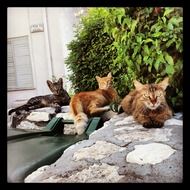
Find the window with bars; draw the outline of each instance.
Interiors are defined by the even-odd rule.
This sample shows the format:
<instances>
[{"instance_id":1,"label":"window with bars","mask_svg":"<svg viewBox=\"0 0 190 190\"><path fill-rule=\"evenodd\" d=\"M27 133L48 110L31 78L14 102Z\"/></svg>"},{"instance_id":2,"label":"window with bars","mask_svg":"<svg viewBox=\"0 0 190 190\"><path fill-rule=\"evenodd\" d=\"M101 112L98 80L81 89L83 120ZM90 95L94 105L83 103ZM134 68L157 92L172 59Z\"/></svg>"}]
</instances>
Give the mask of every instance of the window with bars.
<instances>
[{"instance_id":1,"label":"window with bars","mask_svg":"<svg viewBox=\"0 0 190 190\"><path fill-rule=\"evenodd\" d=\"M30 89L34 88L33 81L32 69L30 55L29 47L28 36L24 36L22 37L10 38L9 37L7 46L8 62L8 69L7 67L8 73L8 91L19 90Z\"/></svg>"}]
</instances>

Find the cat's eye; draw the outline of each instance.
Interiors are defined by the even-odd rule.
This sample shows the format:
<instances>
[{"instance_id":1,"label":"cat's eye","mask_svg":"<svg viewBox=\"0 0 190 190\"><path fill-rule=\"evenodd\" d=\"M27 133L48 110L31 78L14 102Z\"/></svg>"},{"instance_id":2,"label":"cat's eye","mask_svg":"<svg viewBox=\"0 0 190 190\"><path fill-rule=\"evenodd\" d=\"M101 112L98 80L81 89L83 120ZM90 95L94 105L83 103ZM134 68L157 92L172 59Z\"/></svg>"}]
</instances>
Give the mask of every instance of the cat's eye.
<instances>
[{"instance_id":1,"label":"cat's eye","mask_svg":"<svg viewBox=\"0 0 190 190\"><path fill-rule=\"evenodd\" d=\"M157 94L157 97L161 97L162 95L161 91L160 93L159 91Z\"/></svg>"},{"instance_id":2,"label":"cat's eye","mask_svg":"<svg viewBox=\"0 0 190 190\"><path fill-rule=\"evenodd\" d=\"M142 95L146 98L149 98L149 94L147 93L146 93Z\"/></svg>"}]
</instances>

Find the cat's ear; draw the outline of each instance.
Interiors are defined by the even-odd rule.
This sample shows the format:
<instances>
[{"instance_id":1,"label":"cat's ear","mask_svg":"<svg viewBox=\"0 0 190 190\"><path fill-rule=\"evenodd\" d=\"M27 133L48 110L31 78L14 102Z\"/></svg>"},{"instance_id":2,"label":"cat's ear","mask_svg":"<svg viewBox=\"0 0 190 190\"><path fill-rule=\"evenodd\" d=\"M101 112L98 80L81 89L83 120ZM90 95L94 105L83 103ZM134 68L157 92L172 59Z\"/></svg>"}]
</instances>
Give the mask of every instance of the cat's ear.
<instances>
[{"instance_id":1,"label":"cat's ear","mask_svg":"<svg viewBox=\"0 0 190 190\"><path fill-rule=\"evenodd\" d=\"M59 78L58 83L61 85L63 85L63 79L61 78Z\"/></svg>"},{"instance_id":2,"label":"cat's ear","mask_svg":"<svg viewBox=\"0 0 190 190\"><path fill-rule=\"evenodd\" d=\"M144 86L144 85L139 82L140 81L134 80L133 82L136 89L139 90Z\"/></svg>"},{"instance_id":3,"label":"cat's ear","mask_svg":"<svg viewBox=\"0 0 190 190\"><path fill-rule=\"evenodd\" d=\"M47 84L50 90L52 89L53 83L49 80L47 80Z\"/></svg>"},{"instance_id":4,"label":"cat's ear","mask_svg":"<svg viewBox=\"0 0 190 190\"><path fill-rule=\"evenodd\" d=\"M111 72L109 72L107 76L108 77L112 77Z\"/></svg>"},{"instance_id":5,"label":"cat's ear","mask_svg":"<svg viewBox=\"0 0 190 190\"><path fill-rule=\"evenodd\" d=\"M98 76L95 77L98 82L100 78L99 76Z\"/></svg>"},{"instance_id":6,"label":"cat's ear","mask_svg":"<svg viewBox=\"0 0 190 190\"><path fill-rule=\"evenodd\" d=\"M166 89L169 84L169 77L165 77L167 78L164 78L164 80L157 84L164 90L166 90Z\"/></svg>"}]
</instances>

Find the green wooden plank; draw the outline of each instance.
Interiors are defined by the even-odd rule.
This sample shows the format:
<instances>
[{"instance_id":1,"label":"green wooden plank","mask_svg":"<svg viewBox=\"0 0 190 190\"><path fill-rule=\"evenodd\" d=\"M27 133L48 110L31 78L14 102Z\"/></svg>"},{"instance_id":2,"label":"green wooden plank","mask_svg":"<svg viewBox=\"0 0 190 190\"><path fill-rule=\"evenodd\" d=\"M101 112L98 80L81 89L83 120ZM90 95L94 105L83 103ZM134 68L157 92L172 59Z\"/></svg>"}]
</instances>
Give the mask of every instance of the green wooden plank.
<instances>
[{"instance_id":1,"label":"green wooden plank","mask_svg":"<svg viewBox=\"0 0 190 190\"><path fill-rule=\"evenodd\" d=\"M89 135L97 129L100 123L101 119L100 117L93 117L90 123L89 124L89 125L86 131L86 134Z\"/></svg>"}]
</instances>

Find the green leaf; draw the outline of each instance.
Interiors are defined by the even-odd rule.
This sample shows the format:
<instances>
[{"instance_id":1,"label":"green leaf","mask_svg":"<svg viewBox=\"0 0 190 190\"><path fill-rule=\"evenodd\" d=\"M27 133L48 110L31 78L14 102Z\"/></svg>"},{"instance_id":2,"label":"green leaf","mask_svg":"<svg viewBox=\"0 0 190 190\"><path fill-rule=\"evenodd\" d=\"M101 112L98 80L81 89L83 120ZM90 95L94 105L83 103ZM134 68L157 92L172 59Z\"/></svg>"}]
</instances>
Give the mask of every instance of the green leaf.
<instances>
[{"instance_id":1,"label":"green leaf","mask_svg":"<svg viewBox=\"0 0 190 190\"><path fill-rule=\"evenodd\" d=\"M152 66L153 65L149 65L148 67L148 71L151 72Z\"/></svg>"},{"instance_id":2,"label":"green leaf","mask_svg":"<svg viewBox=\"0 0 190 190\"><path fill-rule=\"evenodd\" d=\"M127 24L128 27L131 27L131 19L127 17L126 19L125 17L122 24L124 24L122 25Z\"/></svg>"},{"instance_id":3,"label":"green leaf","mask_svg":"<svg viewBox=\"0 0 190 190\"><path fill-rule=\"evenodd\" d=\"M164 41L164 42L168 40L167 38L163 38L162 41Z\"/></svg>"},{"instance_id":4,"label":"green leaf","mask_svg":"<svg viewBox=\"0 0 190 190\"><path fill-rule=\"evenodd\" d=\"M145 23L144 28L145 30L147 28L149 31L150 26L146 24Z\"/></svg>"},{"instance_id":5,"label":"green leaf","mask_svg":"<svg viewBox=\"0 0 190 190\"><path fill-rule=\"evenodd\" d=\"M164 26L160 26L156 27L156 32L159 32L163 27Z\"/></svg>"},{"instance_id":6,"label":"green leaf","mask_svg":"<svg viewBox=\"0 0 190 190\"><path fill-rule=\"evenodd\" d=\"M180 51L181 42L177 41L175 42L176 44L176 49Z\"/></svg>"},{"instance_id":7,"label":"green leaf","mask_svg":"<svg viewBox=\"0 0 190 190\"><path fill-rule=\"evenodd\" d=\"M174 71L174 66L172 65L167 65L166 68L166 73L169 75L173 75Z\"/></svg>"},{"instance_id":8,"label":"green leaf","mask_svg":"<svg viewBox=\"0 0 190 190\"><path fill-rule=\"evenodd\" d=\"M147 55L149 55L150 54L149 49L147 45L144 45L144 50Z\"/></svg>"},{"instance_id":9,"label":"green leaf","mask_svg":"<svg viewBox=\"0 0 190 190\"><path fill-rule=\"evenodd\" d=\"M143 59L144 62L148 62L147 61L149 57L150 56L144 56Z\"/></svg>"},{"instance_id":10,"label":"green leaf","mask_svg":"<svg viewBox=\"0 0 190 190\"><path fill-rule=\"evenodd\" d=\"M152 66L153 62L153 59L149 57L147 61L148 64Z\"/></svg>"},{"instance_id":11,"label":"green leaf","mask_svg":"<svg viewBox=\"0 0 190 190\"><path fill-rule=\"evenodd\" d=\"M166 44L167 49L175 40L176 39L173 39L169 40Z\"/></svg>"},{"instance_id":12,"label":"green leaf","mask_svg":"<svg viewBox=\"0 0 190 190\"><path fill-rule=\"evenodd\" d=\"M127 36L126 32L122 37L121 40L122 43L124 41L125 43Z\"/></svg>"},{"instance_id":13,"label":"green leaf","mask_svg":"<svg viewBox=\"0 0 190 190\"><path fill-rule=\"evenodd\" d=\"M173 59L167 52L165 55L165 60L167 61L169 65L173 65L174 63L173 64Z\"/></svg>"},{"instance_id":14,"label":"green leaf","mask_svg":"<svg viewBox=\"0 0 190 190\"><path fill-rule=\"evenodd\" d=\"M111 32L112 32L112 35L114 39L116 36L117 31L118 33L118 28L116 27L114 28L113 28Z\"/></svg>"},{"instance_id":15,"label":"green leaf","mask_svg":"<svg viewBox=\"0 0 190 190\"><path fill-rule=\"evenodd\" d=\"M137 63L135 63L136 68L139 73L140 71L140 65Z\"/></svg>"},{"instance_id":16,"label":"green leaf","mask_svg":"<svg viewBox=\"0 0 190 190\"><path fill-rule=\"evenodd\" d=\"M125 59L126 62L129 67L128 69L132 67L131 66L133 65L133 63L129 57L127 56Z\"/></svg>"},{"instance_id":17,"label":"green leaf","mask_svg":"<svg viewBox=\"0 0 190 190\"><path fill-rule=\"evenodd\" d=\"M142 57L139 53L137 56L137 63L140 65L142 62Z\"/></svg>"},{"instance_id":18,"label":"green leaf","mask_svg":"<svg viewBox=\"0 0 190 190\"><path fill-rule=\"evenodd\" d=\"M138 21L137 20L133 20L131 26L131 32L133 33L137 24Z\"/></svg>"},{"instance_id":19,"label":"green leaf","mask_svg":"<svg viewBox=\"0 0 190 190\"><path fill-rule=\"evenodd\" d=\"M172 23L169 22L167 26L169 30L173 30L173 26Z\"/></svg>"},{"instance_id":20,"label":"green leaf","mask_svg":"<svg viewBox=\"0 0 190 190\"><path fill-rule=\"evenodd\" d=\"M177 17L177 23L183 22L183 17L179 17L178 19Z\"/></svg>"},{"instance_id":21,"label":"green leaf","mask_svg":"<svg viewBox=\"0 0 190 190\"><path fill-rule=\"evenodd\" d=\"M183 18L181 17L172 17L169 21L169 23L174 24L172 25L178 26L180 22L181 23L183 20Z\"/></svg>"},{"instance_id":22,"label":"green leaf","mask_svg":"<svg viewBox=\"0 0 190 190\"><path fill-rule=\"evenodd\" d=\"M169 14L175 10L172 8L165 8L165 11L163 16L165 16Z\"/></svg>"},{"instance_id":23,"label":"green leaf","mask_svg":"<svg viewBox=\"0 0 190 190\"><path fill-rule=\"evenodd\" d=\"M162 78L157 78L155 82L156 83L160 82ZM157 76L160 76L160 74L157 74Z\"/></svg>"},{"instance_id":24,"label":"green leaf","mask_svg":"<svg viewBox=\"0 0 190 190\"><path fill-rule=\"evenodd\" d=\"M159 59L157 59L154 65L154 67L156 70L157 71L158 71L160 63Z\"/></svg>"},{"instance_id":25,"label":"green leaf","mask_svg":"<svg viewBox=\"0 0 190 190\"><path fill-rule=\"evenodd\" d=\"M158 27L159 25L159 23L155 23L157 24L152 25L150 31L152 31Z\"/></svg>"},{"instance_id":26,"label":"green leaf","mask_svg":"<svg viewBox=\"0 0 190 190\"><path fill-rule=\"evenodd\" d=\"M137 36L136 38L137 42L141 44L142 40L142 37L141 36Z\"/></svg>"},{"instance_id":27,"label":"green leaf","mask_svg":"<svg viewBox=\"0 0 190 190\"><path fill-rule=\"evenodd\" d=\"M121 24L121 20L123 16L124 15L118 15L118 23Z\"/></svg>"},{"instance_id":28,"label":"green leaf","mask_svg":"<svg viewBox=\"0 0 190 190\"><path fill-rule=\"evenodd\" d=\"M136 55L139 49L139 46L135 46L134 51L132 55L132 57L133 59Z\"/></svg>"},{"instance_id":29,"label":"green leaf","mask_svg":"<svg viewBox=\"0 0 190 190\"><path fill-rule=\"evenodd\" d=\"M162 17L162 19L165 25L166 21L166 18L164 17Z\"/></svg>"},{"instance_id":30,"label":"green leaf","mask_svg":"<svg viewBox=\"0 0 190 190\"><path fill-rule=\"evenodd\" d=\"M153 34L152 33L152 37L160 37L162 33L163 32L157 32Z\"/></svg>"},{"instance_id":31,"label":"green leaf","mask_svg":"<svg viewBox=\"0 0 190 190\"><path fill-rule=\"evenodd\" d=\"M165 61L163 55L164 54L159 54L158 58L159 62L165 63Z\"/></svg>"},{"instance_id":32,"label":"green leaf","mask_svg":"<svg viewBox=\"0 0 190 190\"><path fill-rule=\"evenodd\" d=\"M144 43L155 42L150 38L145 39L147 40L143 40Z\"/></svg>"},{"instance_id":33,"label":"green leaf","mask_svg":"<svg viewBox=\"0 0 190 190\"><path fill-rule=\"evenodd\" d=\"M156 38L155 43L155 47L158 47L158 40Z\"/></svg>"},{"instance_id":34,"label":"green leaf","mask_svg":"<svg viewBox=\"0 0 190 190\"><path fill-rule=\"evenodd\" d=\"M121 15L124 16L125 14L125 9L123 8L118 8L117 11L117 15Z\"/></svg>"}]
</instances>

